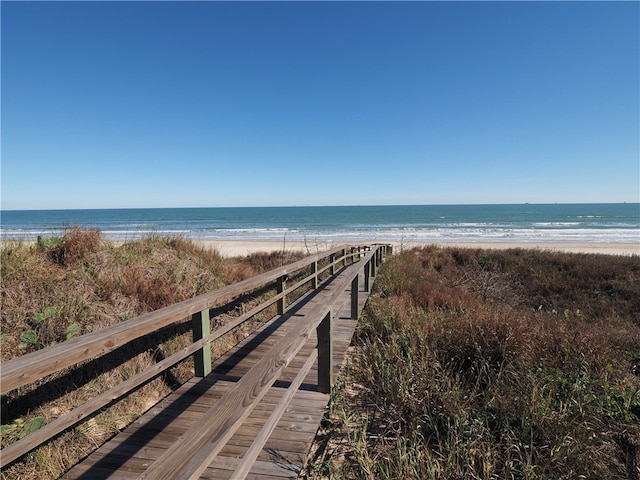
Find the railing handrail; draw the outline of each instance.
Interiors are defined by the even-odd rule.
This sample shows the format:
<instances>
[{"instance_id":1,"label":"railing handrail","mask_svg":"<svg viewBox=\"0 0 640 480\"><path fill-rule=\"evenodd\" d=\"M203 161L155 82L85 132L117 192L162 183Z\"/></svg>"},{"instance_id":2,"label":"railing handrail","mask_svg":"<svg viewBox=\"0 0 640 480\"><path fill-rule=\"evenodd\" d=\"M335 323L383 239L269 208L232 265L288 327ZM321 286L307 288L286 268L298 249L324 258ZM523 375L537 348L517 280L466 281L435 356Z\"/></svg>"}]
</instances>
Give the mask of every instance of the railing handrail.
<instances>
[{"instance_id":1,"label":"railing handrail","mask_svg":"<svg viewBox=\"0 0 640 480\"><path fill-rule=\"evenodd\" d=\"M348 248L346 244L321 253L315 254L298 261L255 276L240 282L226 286L139 316L112 326L107 327L25 355L0 363L0 394L4 394L84 361L101 356L129 342L180 321L187 321L191 315L227 303L244 294L251 292L284 276L292 273Z\"/></svg>"}]
</instances>

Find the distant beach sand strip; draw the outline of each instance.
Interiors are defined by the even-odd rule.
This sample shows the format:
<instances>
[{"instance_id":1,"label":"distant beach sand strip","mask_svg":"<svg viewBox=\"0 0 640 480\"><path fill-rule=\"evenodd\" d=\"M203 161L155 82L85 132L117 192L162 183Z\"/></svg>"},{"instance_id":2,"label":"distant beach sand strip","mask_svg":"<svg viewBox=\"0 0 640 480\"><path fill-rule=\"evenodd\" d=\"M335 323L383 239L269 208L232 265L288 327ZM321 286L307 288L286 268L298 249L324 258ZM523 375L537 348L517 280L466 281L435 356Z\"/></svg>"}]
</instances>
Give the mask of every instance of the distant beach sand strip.
<instances>
[{"instance_id":1,"label":"distant beach sand strip","mask_svg":"<svg viewBox=\"0 0 640 480\"><path fill-rule=\"evenodd\" d=\"M517 248L578 253L594 253L614 255L640 255L640 243L605 243L541 242L537 243L521 242L470 242L466 243L452 242L432 242L428 243L418 242L387 242L392 244L395 252L412 248L430 245L437 245L441 247L452 247L490 249L506 249ZM243 256L258 252L289 251L300 251L311 254L331 248L338 244L331 242L308 243L296 241L287 242L277 241L223 240L195 240L195 242L207 248L214 248L222 255L227 257L236 256ZM362 243L388 243L374 240L370 242L363 241Z\"/></svg>"}]
</instances>

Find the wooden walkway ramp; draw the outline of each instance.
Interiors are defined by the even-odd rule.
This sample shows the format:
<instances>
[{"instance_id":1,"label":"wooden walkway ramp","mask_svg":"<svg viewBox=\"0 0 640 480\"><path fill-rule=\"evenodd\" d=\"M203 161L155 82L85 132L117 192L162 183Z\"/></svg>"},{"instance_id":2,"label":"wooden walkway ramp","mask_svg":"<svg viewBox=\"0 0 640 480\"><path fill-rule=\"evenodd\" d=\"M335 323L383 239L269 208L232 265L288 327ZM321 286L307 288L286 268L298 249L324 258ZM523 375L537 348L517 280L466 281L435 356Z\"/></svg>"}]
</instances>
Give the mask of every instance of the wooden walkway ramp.
<instances>
[{"instance_id":1,"label":"wooden walkway ramp","mask_svg":"<svg viewBox=\"0 0 640 480\"><path fill-rule=\"evenodd\" d=\"M391 249L387 244L333 249L247 280L131 320L4 363L0 380L3 394L22 387L90 359L95 359L129 342L171 325L183 323L191 317L195 337L191 345L58 418L26 437L0 451L2 469L64 432L94 416L106 407L190 356L194 357L196 375L64 475L64 479L274 479L297 478L303 467L328 403L331 386L346 358L348 348L378 265ZM275 303L280 313L213 363L207 353L212 341ZM210 333L210 313L215 307L266 286L274 287L275 295L234 320ZM287 296L311 282L311 289L290 305L286 305Z\"/></svg>"},{"instance_id":2,"label":"wooden walkway ramp","mask_svg":"<svg viewBox=\"0 0 640 480\"><path fill-rule=\"evenodd\" d=\"M278 340L297 331L308 313L327 300L340 280L339 274L319 291L312 292L300 299L281 316L276 317L215 362L212 373L204 378L194 378L158 404L123 432L104 445L88 458L65 475L64 479L132 479L141 476L152 462L159 458L187 432L201 421L212 406L218 401L245 375L268 354ZM318 341L315 330L295 357L219 453L198 477L206 479L273 479L296 478L306 462L307 456L329 400L329 394L318 392L318 369L315 361L286 406L281 417L246 475L237 471L241 461L282 400L296 376L316 348ZM357 321L351 318L351 288L343 290L333 310L333 372L337 376L346 356ZM359 275L358 316L368 296L364 286L364 270Z\"/></svg>"}]
</instances>

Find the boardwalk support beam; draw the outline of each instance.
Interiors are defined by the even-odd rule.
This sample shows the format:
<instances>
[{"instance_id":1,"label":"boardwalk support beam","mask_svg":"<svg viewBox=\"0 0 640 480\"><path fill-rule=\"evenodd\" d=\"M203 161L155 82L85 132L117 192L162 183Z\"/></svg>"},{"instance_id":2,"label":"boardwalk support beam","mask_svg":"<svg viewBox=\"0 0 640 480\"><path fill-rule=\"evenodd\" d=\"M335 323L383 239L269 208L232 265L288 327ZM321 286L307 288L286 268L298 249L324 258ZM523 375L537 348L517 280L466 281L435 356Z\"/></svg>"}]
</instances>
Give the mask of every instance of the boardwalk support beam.
<instances>
[{"instance_id":1,"label":"boardwalk support beam","mask_svg":"<svg viewBox=\"0 0 640 480\"><path fill-rule=\"evenodd\" d=\"M287 276L283 275L278 278L277 285L277 294L282 295L282 297L278 300L277 305L277 311L278 315L284 315L286 308L286 296L284 293L286 288L286 284Z\"/></svg>"},{"instance_id":2,"label":"boardwalk support beam","mask_svg":"<svg viewBox=\"0 0 640 480\"><path fill-rule=\"evenodd\" d=\"M211 373L212 369L211 350L210 344L207 344L194 353L194 373L196 377L204 377ZM193 342L197 341L210 335L210 317L209 310L207 309L193 315L192 320Z\"/></svg>"},{"instance_id":3,"label":"boardwalk support beam","mask_svg":"<svg viewBox=\"0 0 640 480\"><path fill-rule=\"evenodd\" d=\"M370 292L370 274L371 272L369 263L368 262L365 266L364 271L364 288L365 292Z\"/></svg>"},{"instance_id":4,"label":"boardwalk support beam","mask_svg":"<svg viewBox=\"0 0 640 480\"><path fill-rule=\"evenodd\" d=\"M312 266L312 276L313 274L312 283L312 287L314 290L318 288L319 283L318 272L318 263L319 262L315 261L311 264Z\"/></svg>"},{"instance_id":5,"label":"boardwalk support beam","mask_svg":"<svg viewBox=\"0 0 640 480\"><path fill-rule=\"evenodd\" d=\"M351 288L351 319L356 320L358 319L358 311L359 295L358 297L359 289L359 277L357 274L352 281Z\"/></svg>"},{"instance_id":6,"label":"boardwalk support beam","mask_svg":"<svg viewBox=\"0 0 640 480\"><path fill-rule=\"evenodd\" d=\"M333 344L332 340L333 334L333 313L331 309L317 327L318 349L318 391L322 393L330 393L333 382Z\"/></svg>"},{"instance_id":7,"label":"boardwalk support beam","mask_svg":"<svg viewBox=\"0 0 640 480\"><path fill-rule=\"evenodd\" d=\"M372 278L376 276L377 258L377 251L374 255L374 258L371 259L370 264L371 271L371 275L370 275Z\"/></svg>"}]
</instances>

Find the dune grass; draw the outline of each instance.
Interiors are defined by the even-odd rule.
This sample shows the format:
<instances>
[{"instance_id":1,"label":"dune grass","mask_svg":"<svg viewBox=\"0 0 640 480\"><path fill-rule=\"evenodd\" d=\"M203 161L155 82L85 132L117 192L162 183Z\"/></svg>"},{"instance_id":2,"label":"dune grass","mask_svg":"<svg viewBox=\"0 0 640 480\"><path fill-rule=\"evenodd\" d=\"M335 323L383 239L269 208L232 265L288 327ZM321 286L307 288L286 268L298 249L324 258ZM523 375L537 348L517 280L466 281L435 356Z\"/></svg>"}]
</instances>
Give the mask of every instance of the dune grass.
<instances>
[{"instance_id":1,"label":"dune grass","mask_svg":"<svg viewBox=\"0 0 640 480\"><path fill-rule=\"evenodd\" d=\"M298 259L303 254L288 252L256 253L246 257L224 258L215 250L206 249L184 238L153 236L142 240L118 244L102 240L99 231L69 228L63 238L41 239L34 244L12 243L3 245L0 255L2 270L0 289L2 302L0 332L1 359L4 361L122 321L128 321L139 315L250 277ZM131 343L72 372L62 372L38 384L26 386L2 396L1 441L4 447L187 345L191 339L190 324L167 329ZM116 433L193 375L193 361L188 359L128 397L50 443L34 451L1 472L2 478L37 479L57 478L72 465ZM212 345L213 357L222 354L275 312L273 308L254 321L222 337ZM223 323L237 312L217 312L216 322Z\"/></svg>"},{"instance_id":2,"label":"dune grass","mask_svg":"<svg viewBox=\"0 0 640 480\"><path fill-rule=\"evenodd\" d=\"M640 258L544 252L529 250L490 251L428 248L405 251L384 262L357 334L348 373L333 391L334 401L321 430L315 453L305 472L306 478L391 479L505 479L598 478L638 480L640 469Z\"/></svg>"},{"instance_id":3,"label":"dune grass","mask_svg":"<svg viewBox=\"0 0 640 480\"><path fill-rule=\"evenodd\" d=\"M638 480L640 446L640 258L543 252L531 250L489 251L430 247L406 251L387 259L380 269L352 348L353 354L346 376L335 387L330 411L323 423L315 453L305 473L306 478L392 479L403 478L479 479L616 478ZM61 239L46 239L32 245L8 244L1 249L2 330L0 334L2 361L136 316L293 261L300 256L278 252L226 259L183 238L152 237L119 245L103 241L98 231L71 229ZM177 329L131 345L119 353L131 359L123 364L118 358L91 363L69 378L21 389L2 397L2 443L3 447L182 347L190 338L188 329ZM102 413L4 470L1 478L55 478L192 375L192 366L187 361ZM239 332L215 345L220 353L238 341ZM64 382L84 384L82 389L71 391Z\"/></svg>"}]
</instances>

